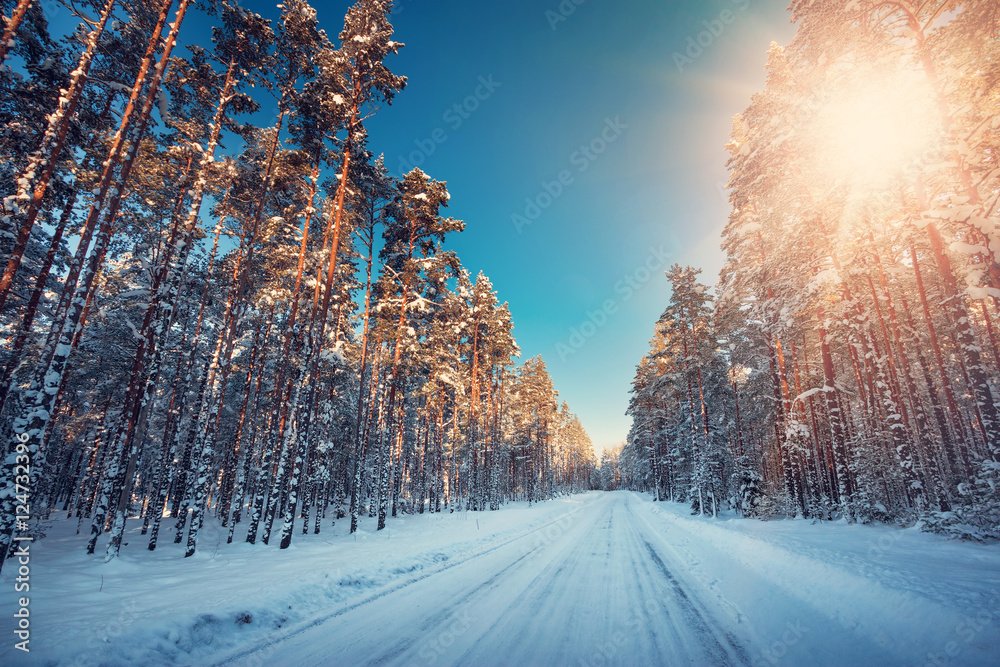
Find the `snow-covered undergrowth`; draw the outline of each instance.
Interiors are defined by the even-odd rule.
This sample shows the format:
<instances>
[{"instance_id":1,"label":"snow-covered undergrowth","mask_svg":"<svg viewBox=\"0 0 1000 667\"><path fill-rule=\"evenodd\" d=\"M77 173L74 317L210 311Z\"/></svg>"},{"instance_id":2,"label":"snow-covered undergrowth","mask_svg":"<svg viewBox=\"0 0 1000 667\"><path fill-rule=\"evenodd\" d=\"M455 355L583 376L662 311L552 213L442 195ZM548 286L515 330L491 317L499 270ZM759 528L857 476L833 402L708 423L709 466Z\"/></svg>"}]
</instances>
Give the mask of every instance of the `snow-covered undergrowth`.
<instances>
[{"instance_id":1,"label":"snow-covered undergrowth","mask_svg":"<svg viewBox=\"0 0 1000 667\"><path fill-rule=\"evenodd\" d=\"M1000 550L997 546L955 541L909 528L798 520L763 521L734 517L691 516L689 506L673 503L654 503L642 495L645 517L686 570L686 577L719 603L758 647L755 664L838 664L831 656L851 655L851 647L824 645L823 634L832 626L842 628L882 649L894 664L969 665L1000 664ZM850 664L879 664L877 659L852 656Z\"/></svg>"},{"instance_id":2,"label":"snow-covered undergrowth","mask_svg":"<svg viewBox=\"0 0 1000 667\"><path fill-rule=\"evenodd\" d=\"M184 544L174 545L168 537L154 553L147 551L136 520L119 558L107 564L101 555L85 555L86 535L75 535L76 521L56 520L32 553L30 655L14 649L10 640L0 645L0 665L136 665L209 663L238 649L294 631L351 605L425 576L564 517L599 497L599 492L554 500L528 508L526 503L511 503L498 512L465 512L413 515L390 519L385 531L375 531L375 519L363 519L358 534L348 535L349 520L338 520L332 530L327 519L320 535L296 535L291 547L283 551L272 545L225 544L227 531L214 522L206 522L203 547L193 558L183 559ZM0 599L0 636L13 637L14 595L5 593ZM0 577L4 591L14 591L15 568L5 568Z\"/></svg>"}]
</instances>

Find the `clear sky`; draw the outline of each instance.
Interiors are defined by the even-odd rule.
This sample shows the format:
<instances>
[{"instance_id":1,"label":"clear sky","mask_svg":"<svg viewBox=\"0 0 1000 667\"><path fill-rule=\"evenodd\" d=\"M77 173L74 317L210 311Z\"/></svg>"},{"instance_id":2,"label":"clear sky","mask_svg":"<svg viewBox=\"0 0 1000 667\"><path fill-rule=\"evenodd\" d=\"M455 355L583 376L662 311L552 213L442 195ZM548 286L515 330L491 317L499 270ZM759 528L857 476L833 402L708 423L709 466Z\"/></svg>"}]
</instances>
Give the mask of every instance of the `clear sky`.
<instances>
[{"instance_id":1,"label":"clear sky","mask_svg":"<svg viewBox=\"0 0 1000 667\"><path fill-rule=\"evenodd\" d=\"M769 42L787 43L794 31L782 0L508 0L501 2L402 0L392 20L399 40L408 46L387 61L394 72L410 77L407 89L369 123L373 150L383 153L393 174L417 165L435 179L447 181L452 198L448 215L465 220L468 228L450 242L473 275L483 270L513 313L516 336L525 357L542 354L562 397L580 417L599 450L624 440L630 424L626 411L631 378L669 296L664 271L673 261L704 267L706 282L714 282L722 261L718 238L729 211L722 186L727 177L724 150L733 117L764 84L763 67ZM338 33L349 1L317 3L321 23L332 36Z\"/></svg>"}]
</instances>

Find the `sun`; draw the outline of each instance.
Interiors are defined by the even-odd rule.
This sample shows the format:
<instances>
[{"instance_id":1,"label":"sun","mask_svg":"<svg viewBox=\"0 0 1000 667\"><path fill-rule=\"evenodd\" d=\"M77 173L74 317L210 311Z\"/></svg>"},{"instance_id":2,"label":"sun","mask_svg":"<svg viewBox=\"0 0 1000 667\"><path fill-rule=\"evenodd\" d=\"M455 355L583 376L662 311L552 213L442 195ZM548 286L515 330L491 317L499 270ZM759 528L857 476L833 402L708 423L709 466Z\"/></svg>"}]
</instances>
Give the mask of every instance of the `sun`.
<instances>
[{"instance_id":1,"label":"sun","mask_svg":"<svg viewBox=\"0 0 1000 667\"><path fill-rule=\"evenodd\" d=\"M942 138L940 117L933 103L933 93L919 72L901 72L895 76L857 82L838 93L817 115L818 166L836 180L846 182L855 189L868 190L885 188L905 171L919 166Z\"/></svg>"}]
</instances>

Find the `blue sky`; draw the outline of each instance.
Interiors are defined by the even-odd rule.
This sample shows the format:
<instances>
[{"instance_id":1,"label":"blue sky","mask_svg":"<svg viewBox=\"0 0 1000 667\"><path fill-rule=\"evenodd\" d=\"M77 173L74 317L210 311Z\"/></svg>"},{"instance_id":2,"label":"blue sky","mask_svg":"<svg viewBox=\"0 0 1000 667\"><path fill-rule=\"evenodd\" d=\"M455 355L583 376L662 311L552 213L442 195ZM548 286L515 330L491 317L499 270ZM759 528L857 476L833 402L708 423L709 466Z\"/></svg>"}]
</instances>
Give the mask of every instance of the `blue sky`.
<instances>
[{"instance_id":1,"label":"blue sky","mask_svg":"<svg viewBox=\"0 0 1000 667\"><path fill-rule=\"evenodd\" d=\"M509 301L523 358L543 355L560 395L581 418L599 450L625 440L631 420L625 415L631 378L670 294L663 271L675 262L703 267L705 282L714 282L722 261L718 238L727 217L725 151L732 118L764 84L763 67L771 40L786 43L794 35L783 0L508 0L504 2L401 0L391 20L405 48L387 61L392 70L409 78L407 89L368 123L372 147L396 176L417 165L435 179L447 181L452 198L447 214L467 222L466 231L449 239L471 274L488 274L502 301ZM332 37L339 33L350 0L316 4L322 25ZM278 15L270 3L252 1L247 4L267 17Z\"/></svg>"}]
</instances>

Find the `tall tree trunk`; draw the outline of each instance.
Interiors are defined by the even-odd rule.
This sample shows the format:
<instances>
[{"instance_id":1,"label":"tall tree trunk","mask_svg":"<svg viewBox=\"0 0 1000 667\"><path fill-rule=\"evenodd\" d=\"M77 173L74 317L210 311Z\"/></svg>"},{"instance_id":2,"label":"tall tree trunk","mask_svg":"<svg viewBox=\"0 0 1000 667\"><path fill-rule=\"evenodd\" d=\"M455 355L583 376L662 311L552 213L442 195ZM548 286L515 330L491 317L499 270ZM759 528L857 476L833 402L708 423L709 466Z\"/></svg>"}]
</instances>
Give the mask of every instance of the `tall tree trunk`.
<instances>
[{"instance_id":1,"label":"tall tree trunk","mask_svg":"<svg viewBox=\"0 0 1000 667\"><path fill-rule=\"evenodd\" d=\"M372 276L373 260L373 238L367 237L367 255L365 260L366 274L363 322L361 342L362 346L358 398L356 410L357 430L355 442L353 479L349 511L351 518L350 534L356 533L358 526L358 511L359 495L362 479L363 464L366 451L363 426L364 394L360 389L365 386L365 372L368 362L368 342L370 326Z\"/></svg>"},{"instance_id":2,"label":"tall tree trunk","mask_svg":"<svg viewBox=\"0 0 1000 667\"><path fill-rule=\"evenodd\" d=\"M119 162L132 118L134 106L144 81L149 59L145 59L117 135L113 143L97 195L90 211L77 255L66 279L60 309L53 323L51 332L21 413L14 421L11 450L21 442L17 434L26 434L33 467L40 471L44 469L44 461L38 460L42 444L42 436L53 412L67 363L78 334L82 329L85 309L112 236L113 227L128 178L171 54L181 22L191 0L181 0L154 75L148 86L146 98L139 116L130 151L123 163L118 180L119 185L111 197L87 264L81 289L76 288L89 240L88 233L94 229L111 185L112 167ZM14 523L12 495L7 495L0 508L0 554L6 554L11 542ZM5 465L5 487L12 488L14 469Z\"/></svg>"},{"instance_id":3,"label":"tall tree trunk","mask_svg":"<svg viewBox=\"0 0 1000 667\"><path fill-rule=\"evenodd\" d=\"M20 228L10 256L0 279L0 310L5 304L45 196L62 151L71 122L74 116L85 86L92 62L107 23L110 18L116 0L106 0L99 19L87 38L86 47L70 77L69 88L61 92L56 110L48 116L48 125L42 137L41 147L29 158L27 166L17 179L18 191L14 201L5 201L3 209L19 213L22 202L27 201L29 205L21 218ZM7 42L6 38L0 48L0 65L2 65ZM22 7L15 9L15 18ZM9 28L3 34L8 34Z\"/></svg>"}]
</instances>

